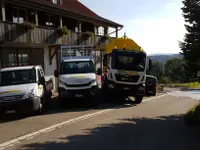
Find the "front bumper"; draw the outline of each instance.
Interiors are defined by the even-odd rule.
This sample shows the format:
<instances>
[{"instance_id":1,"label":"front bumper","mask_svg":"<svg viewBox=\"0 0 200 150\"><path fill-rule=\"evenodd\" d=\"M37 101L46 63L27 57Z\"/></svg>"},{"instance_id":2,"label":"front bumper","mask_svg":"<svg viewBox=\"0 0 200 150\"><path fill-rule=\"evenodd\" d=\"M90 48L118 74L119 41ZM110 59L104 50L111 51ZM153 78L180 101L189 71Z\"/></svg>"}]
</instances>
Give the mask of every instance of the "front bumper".
<instances>
[{"instance_id":1,"label":"front bumper","mask_svg":"<svg viewBox=\"0 0 200 150\"><path fill-rule=\"evenodd\" d=\"M14 111L18 113L23 113L35 111L39 108L40 102L40 98L38 97L33 97L35 98L30 98L21 100L11 101L0 101L0 112L3 113L9 111Z\"/></svg>"},{"instance_id":2,"label":"front bumper","mask_svg":"<svg viewBox=\"0 0 200 150\"><path fill-rule=\"evenodd\" d=\"M139 95L144 96L145 94L146 85L142 83L137 85L136 85L120 84L112 82L113 81L109 81L107 84L107 88L105 89L109 90L107 91L112 93L114 94L118 94L128 96L135 96Z\"/></svg>"},{"instance_id":3,"label":"front bumper","mask_svg":"<svg viewBox=\"0 0 200 150\"><path fill-rule=\"evenodd\" d=\"M59 88L59 97L62 98L80 98L91 97L96 95L98 91L98 86L92 86L92 88L86 89L78 89L68 90L64 88Z\"/></svg>"}]
</instances>

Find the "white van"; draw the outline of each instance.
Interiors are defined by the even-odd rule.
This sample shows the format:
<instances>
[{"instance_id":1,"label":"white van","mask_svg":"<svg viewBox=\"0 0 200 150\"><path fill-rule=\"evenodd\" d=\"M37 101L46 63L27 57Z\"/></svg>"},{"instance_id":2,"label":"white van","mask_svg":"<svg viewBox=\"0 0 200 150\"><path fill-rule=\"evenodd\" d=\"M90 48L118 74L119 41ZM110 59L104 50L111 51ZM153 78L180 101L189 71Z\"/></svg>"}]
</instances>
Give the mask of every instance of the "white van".
<instances>
[{"instance_id":1,"label":"white van","mask_svg":"<svg viewBox=\"0 0 200 150\"><path fill-rule=\"evenodd\" d=\"M50 78L50 80L46 82L45 79L44 72L41 66L22 66L18 67L12 67L4 68L0 70L0 114L7 113L11 113L15 112L20 113L34 112L38 113L42 113L44 104L51 99L53 86L53 82Z\"/></svg>"},{"instance_id":2,"label":"white van","mask_svg":"<svg viewBox=\"0 0 200 150\"><path fill-rule=\"evenodd\" d=\"M58 77L59 83L58 91L59 95L59 98L61 103L70 101L70 98L86 98L92 101L90 101L92 105L97 105L98 103L97 99L98 87L96 76L96 73L93 60L92 57L88 56L71 56L73 57L64 58L61 63L60 71L55 70L55 77Z\"/></svg>"}]
</instances>

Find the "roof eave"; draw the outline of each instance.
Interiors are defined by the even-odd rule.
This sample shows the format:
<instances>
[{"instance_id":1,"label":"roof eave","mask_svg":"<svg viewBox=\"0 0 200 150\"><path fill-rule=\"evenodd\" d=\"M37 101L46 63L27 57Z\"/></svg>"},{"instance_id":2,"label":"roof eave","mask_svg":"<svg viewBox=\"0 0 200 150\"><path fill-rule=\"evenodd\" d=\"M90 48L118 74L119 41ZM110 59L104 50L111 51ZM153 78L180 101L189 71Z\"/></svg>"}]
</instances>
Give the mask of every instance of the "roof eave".
<instances>
[{"instance_id":1,"label":"roof eave","mask_svg":"<svg viewBox=\"0 0 200 150\"><path fill-rule=\"evenodd\" d=\"M73 16L77 16L77 18L81 17L80 18L84 17L86 21L87 20L93 22L98 23L112 27L119 27L123 28L124 26L120 24L114 22L107 19L104 20L104 18L103 18L99 16L99 17L103 19L103 20L92 17L90 16L84 15L74 12L68 10L57 6L56 5L54 6L51 5L47 3L47 4L42 3L37 1L31 0L27 1L23 1L24 4L25 3L29 3L30 5L30 2L34 4L40 4L39 6L43 5L44 6L46 7L47 5L51 10L52 8L55 12L55 8L61 11L62 11L63 15L64 14L66 13L63 13L63 10L68 13L72 15ZM9 0L6 2L10 1L15 2L13 1L18 2L22 2L21 0Z\"/></svg>"}]
</instances>

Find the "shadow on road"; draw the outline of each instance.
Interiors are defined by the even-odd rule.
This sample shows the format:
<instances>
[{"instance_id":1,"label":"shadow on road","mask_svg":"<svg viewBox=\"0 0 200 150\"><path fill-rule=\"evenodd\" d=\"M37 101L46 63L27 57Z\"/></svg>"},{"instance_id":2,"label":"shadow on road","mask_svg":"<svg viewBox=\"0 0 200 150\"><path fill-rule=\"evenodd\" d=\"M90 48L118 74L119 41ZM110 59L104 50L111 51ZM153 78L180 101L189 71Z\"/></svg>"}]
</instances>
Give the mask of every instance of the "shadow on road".
<instances>
[{"instance_id":1,"label":"shadow on road","mask_svg":"<svg viewBox=\"0 0 200 150\"><path fill-rule=\"evenodd\" d=\"M99 105L96 107L91 107L90 104L87 103L86 100L73 100L72 99L73 103L67 103L63 106L61 106L57 98L58 97L56 97L52 99L45 110L43 114L40 115L44 116L47 115L63 113L68 112L80 112L94 110L100 110L114 108L119 109L117 108L132 107L136 105L131 99L128 99L122 102L106 102L103 100L99 101ZM0 119L0 123L3 123L15 121L24 119L31 116L31 114L19 114L13 113L15 114L7 114L3 116L4 117Z\"/></svg>"},{"instance_id":2,"label":"shadow on road","mask_svg":"<svg viewBox=\"0 0 200 150\"><path fill-rule=\"evenodd\" d=\"M24 145L20 149L43 150L54 150L52 149L64 150L68 149L73 150L79 149L84 150L119 150L155 150L153 149L162 150L192 150L199 149L200 133L200 127L186 128L183 123L182 116L165 116L153 118L136 118L119 120L119 123L113 124L105 124L95 128L83 130L82 132L76 135L64 137L60 137L59 139L52 138L52 140L44 143L36 143Z\"/></svg>"}]
</instances>

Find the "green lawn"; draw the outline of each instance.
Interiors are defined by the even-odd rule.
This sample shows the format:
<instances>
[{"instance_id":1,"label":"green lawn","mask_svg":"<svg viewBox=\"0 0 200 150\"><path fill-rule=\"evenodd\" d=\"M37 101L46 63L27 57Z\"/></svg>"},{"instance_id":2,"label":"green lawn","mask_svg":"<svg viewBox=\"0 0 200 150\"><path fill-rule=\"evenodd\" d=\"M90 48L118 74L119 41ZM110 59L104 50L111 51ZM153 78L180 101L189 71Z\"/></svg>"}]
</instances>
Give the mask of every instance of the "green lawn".
<instances>
[{"instance_id":1,"label":"green lawn","mask_svg":"<svg viewBox=\"0 0 200 150\"><path fill-rule=\"evenodd\" d=\"M175 84L171 84L168 86L175 87L180 87L193 88L200 88L200 83L198 82L191 82L189 83L181 83Z\"/></svg>"}]
</instances>

